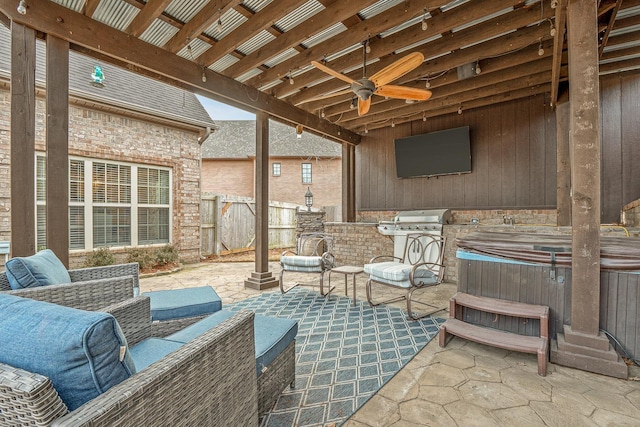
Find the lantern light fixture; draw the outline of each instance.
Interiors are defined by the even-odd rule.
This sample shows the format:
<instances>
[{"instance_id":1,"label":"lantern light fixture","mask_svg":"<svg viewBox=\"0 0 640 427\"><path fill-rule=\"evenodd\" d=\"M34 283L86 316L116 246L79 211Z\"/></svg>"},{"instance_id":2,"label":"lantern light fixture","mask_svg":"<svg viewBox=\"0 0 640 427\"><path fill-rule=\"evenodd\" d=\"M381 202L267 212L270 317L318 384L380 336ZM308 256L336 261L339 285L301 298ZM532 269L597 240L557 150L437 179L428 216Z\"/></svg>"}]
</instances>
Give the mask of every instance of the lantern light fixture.
<instances>
[{"instance_id":1,"label":"lantern light fixture","mask_svg":"<svg viewBox=\"0 0 640 427\"><path fill-rule=\"evenodd\" d=\"M309 212L310 210L311 212L311 207L313 204L313 195L310 190L310 188L309 186L305 194L305 204L307 207Z\"/></svg>"}]
</instances>

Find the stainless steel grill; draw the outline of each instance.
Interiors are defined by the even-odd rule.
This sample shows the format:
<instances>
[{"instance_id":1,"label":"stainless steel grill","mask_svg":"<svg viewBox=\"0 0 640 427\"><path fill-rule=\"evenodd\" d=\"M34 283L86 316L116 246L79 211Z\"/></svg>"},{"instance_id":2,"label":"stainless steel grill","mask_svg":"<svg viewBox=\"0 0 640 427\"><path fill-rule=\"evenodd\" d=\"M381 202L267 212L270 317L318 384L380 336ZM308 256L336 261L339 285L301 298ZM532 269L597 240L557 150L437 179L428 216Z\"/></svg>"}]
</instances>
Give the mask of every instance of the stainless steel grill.
<instances>
[{"instance_id":1,"label":"stainless steel grill","mask_svg":"<svg viewBox=\"0 0 640 427\"><path fill-rule=\"evenodd\" d=\"M414 233L422 233L436 235L442 235L443 229L443 224L451 224L451 211L448 209L438 209L434 210L417 210L400 212L394 217L393 221L380 221L377 227L379 232L383 235L392 237L394 241L394 256L401 258L403 254L407 234Z\"/></svg>"}]
</instances>

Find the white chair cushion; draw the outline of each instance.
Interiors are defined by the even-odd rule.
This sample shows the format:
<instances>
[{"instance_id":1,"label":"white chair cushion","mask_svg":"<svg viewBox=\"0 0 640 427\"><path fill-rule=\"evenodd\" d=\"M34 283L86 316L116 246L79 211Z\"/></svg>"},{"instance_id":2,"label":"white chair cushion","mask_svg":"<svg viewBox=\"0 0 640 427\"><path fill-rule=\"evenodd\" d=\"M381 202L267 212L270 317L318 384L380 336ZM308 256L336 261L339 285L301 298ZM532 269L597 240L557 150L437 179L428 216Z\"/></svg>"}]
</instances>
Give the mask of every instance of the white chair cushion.
<instances>
[{"instance_id":1,"label":"white chair cushion","mask_svg":"<svg viewBox=\"0 0 640 427\"><path fill-rule=\"evenodd\" d=\"M322 267L323 263L321 256L310 256L290 255L287 256L282 256L281 261L282 265L288 270L287 266L288 267Z\"/></svg>"},{"instance_id":2,"label":"white chair cushion","mask_svg":"<svg viewBox=\"0 0 640 427\"><path fill-rule=\"evenodd\" d=\"M413 267L411 264L406 264L398 262L388 261L390 262L384 262L368 264L364 264L364 272L370 275L372 280L399 287L408 288L412 286L409 279L410 273ZM423 266L417 268L414 277L414 285L432 285L437 283L437 277L435 273L427 268Z\"/></svg>"}]
</instances>

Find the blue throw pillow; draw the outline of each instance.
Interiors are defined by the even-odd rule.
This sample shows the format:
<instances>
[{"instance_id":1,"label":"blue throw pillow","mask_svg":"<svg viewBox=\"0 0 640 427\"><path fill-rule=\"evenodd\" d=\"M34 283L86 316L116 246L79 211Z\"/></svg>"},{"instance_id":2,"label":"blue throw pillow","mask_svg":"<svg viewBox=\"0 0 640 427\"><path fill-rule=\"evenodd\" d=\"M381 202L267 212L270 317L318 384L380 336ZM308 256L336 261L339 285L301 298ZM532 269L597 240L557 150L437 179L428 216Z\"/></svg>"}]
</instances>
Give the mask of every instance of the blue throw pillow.
<instances>
[{"instance_id":1,"label":"blue throw pillow","mask_svg":"<svg viewBox=\"0 0 640 427\"><path fill-rule=\"evenodd\" d=\"M2 347L0 354L0 362L48 377L63 401L71 411L101 394L135 373L135 368L129 352L125 338L114 317L108 313L86 311L0 293L0 340Z\"/></svg>"},{"instance_id":2,"label":"blue throw pillow","mask_svg":"<svg viewBox=\"0 0 640 427\"><path fill-rule=\"evenodd\" d=\"M5 266L7 278L12 289L18 289L58 284L71 282L69 274L65 266L50 249L46 249L28 257L19 257L13 258L7 262Z\"/></svg>"}]
</instances>

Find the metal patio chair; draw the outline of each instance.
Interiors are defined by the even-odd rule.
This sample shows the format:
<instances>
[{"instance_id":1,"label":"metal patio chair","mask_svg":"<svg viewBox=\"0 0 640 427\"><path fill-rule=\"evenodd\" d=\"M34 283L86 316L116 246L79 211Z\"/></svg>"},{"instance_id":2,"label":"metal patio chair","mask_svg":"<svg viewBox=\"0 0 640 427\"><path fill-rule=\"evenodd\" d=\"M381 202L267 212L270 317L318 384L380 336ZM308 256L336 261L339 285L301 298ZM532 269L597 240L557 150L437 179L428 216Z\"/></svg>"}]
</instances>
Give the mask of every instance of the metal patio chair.
<instances>
[{"instance_id":1,"label":"metal patio chair","mask_svg":"<svg viewBox=\"0 0 640 427\"><path fill-rule=\"evenodd\" d=\"M298 238L295 251L288 250L283 253L280 259L281 269L279 280L280 289L283 294L302 283L297 283L286 290L284 286L284 272L290 272L320 274L320 292L323 296L329 294L333 288L329 289L326 293L324 290L324 274L335 266L335 259L332 253L333 245L333 237L324 233L302 233Z\"/></svg>"},{"instance_id":2,"label":"metal patio chair","mask_svg":"<svg viewBox=\"0 0 640 427\"><path fill-rule=\"evenodd\" d=\"M445 236L416 233L407 235L402 258L391 256L377 256L371 259L370 263L364 265L364 272L370 275L366 283L366 293L368 302L371 306L398 301L405 299L409 318L416 320L434 313L443 309L422 301L413 301L412 298L415 291L438 285L443 281L445 268L443 261L445 242ZM380 284L405 291L402 296L374 303L372 295L372 288L374 284ZM435 310L415 316L411 308L414 302L429 306Z\"/></svg>"}]
</instances>

